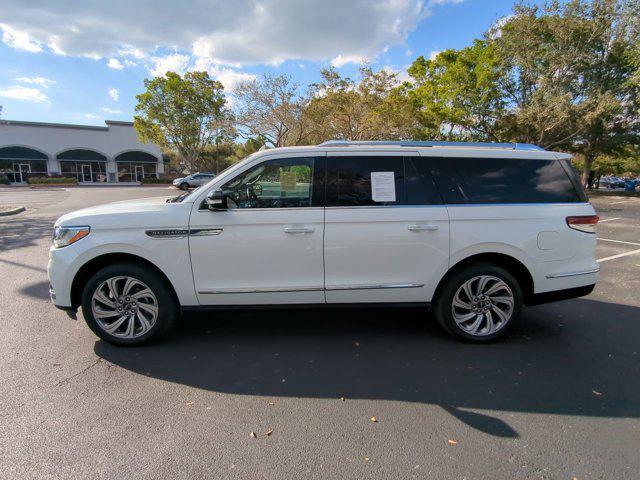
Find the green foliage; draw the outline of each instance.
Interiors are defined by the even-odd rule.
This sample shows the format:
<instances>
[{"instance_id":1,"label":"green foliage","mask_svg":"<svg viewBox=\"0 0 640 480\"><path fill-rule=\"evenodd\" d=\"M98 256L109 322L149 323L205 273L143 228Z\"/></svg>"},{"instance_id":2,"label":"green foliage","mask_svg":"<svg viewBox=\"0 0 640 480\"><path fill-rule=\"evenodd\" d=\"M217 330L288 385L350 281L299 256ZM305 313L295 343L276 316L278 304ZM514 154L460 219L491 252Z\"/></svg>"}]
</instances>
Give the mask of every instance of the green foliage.
<instances>
[{"instance_id":1,"label":"green foliage","mask_svg":"<svg viewBox=\"0 0 640 480\"><path fill-rule=\"evenodd\" d=\"M27 183L35 185L44 184L78 184L77 178L73 177L32 177L27 179Z\"/></svg>"},{"instance_id":2,"label":"green foliage","mask_svg":"<svg viewBox=\"0 0 640 480\"><path fill-rule=\"evenodd\" d=\"M3 185L10 185L11 182L10 181L8 177L4 176L0 176L0 184Z\"/></svg>"},{"instance_id":3,"label":"green foliage","mask_svg":"<svg viewBox=\"0 0 640 480\"><path fill-rule=\"evenodd\" d=\"M193 171L198 158L207 147L215 143L217 138L222 135L228 135L230 113L224 110L225 100L222 83L212 80L206 72L187 72L183 77L173 72L167 72L165 76L145 80L146 92L136 96L138 103L135 109L137 114L134 118L134 125L142 141L156 143L165 148L175 150L187 171Z\"/></svg>"},{"instance_id":4,"label":"green foliage","mask_svg":"<svg viewBox=\"0 0 640 480\"><path fill-rule=\"evenodd\" d=\"M423 138L524 142L537 144L549 149L567 149L583 155L585 172L589 170L595 158L620 153L627 145L638 142L640 135L640 45L639 34L640 3L636 0L572 0L565 3L551 2L542 7L517 4L514 8L514 15L500 25L496 25L470 47L442 52L432 61L419 56L408 70L415 83L406 90L412 100Z\"/></svg>"},{"instance_id":5,"label":"green foliage","mask_svg":"<svg viewBox=\"0 0 640 480\"><path fill-rule=\"evenodd\" d=\"M357 82L349 77L343 77L333 68L321 70L322 80L310 86L309 98L303 111L304 141L312 144L332 139L366 140L399 139L410 138L413 130L414 119L409 101L404 92L396 88L398 84L397 74L383 69L375 73L369 66L363 66L360 70L361 79Z\"/></svg>"}]
</instances>

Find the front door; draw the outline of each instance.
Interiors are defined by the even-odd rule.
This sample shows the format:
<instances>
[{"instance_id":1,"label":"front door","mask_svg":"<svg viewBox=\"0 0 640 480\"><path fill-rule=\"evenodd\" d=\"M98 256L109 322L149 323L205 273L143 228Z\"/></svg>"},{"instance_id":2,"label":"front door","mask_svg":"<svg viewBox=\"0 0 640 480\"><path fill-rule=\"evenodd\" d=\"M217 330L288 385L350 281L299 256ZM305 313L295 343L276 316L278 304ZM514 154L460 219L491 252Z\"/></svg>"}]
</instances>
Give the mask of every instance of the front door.
<instances>
[{"instance_id":1,"label":"front door","mask_svg":"<svg viewBox=\"0 0 640 480\"><path fill-rule=\"evenodd\" d=\"M228 199L228 211L211 211L196 203L191 215L189 242L193 275L198 299L202 305L324 303L323 239L324 209L321 205L322 192L318 185L324 166L324 157L302 157L283 154L258 160L233 178L211 188L221 188Z\"/></svg>"},{"instance_id":2,"label":"front door","mask_svg":"<svg viewBox=\"0 0 640 480\"><path fill-rule=\"evenodd\" d=\"M137 182L141 182L143 180L144 176L144 171L143 167L138 165L139 166L135 166L135 178Z\"/></svg>"},{"instance_id":3,"label":"front door","mask_svg":"<svg viewBox=\"0 0 640 480\"><path fill-rule=\"evenodd\" d=\"M16 181L17 180L21 183L27 182L29 174L31 171L30 164L19 164L18 167L18 171L16 177Z\"/></svg>"},{"instance_id":4,"label":"front door","mask_svg":"<svg viewBox=\"0 0 640 480\"><path fill-rule=\"evenodd\" d=\"M407 152L402 156L368 152L345 154L331 151L327 156L327 172L325 230L325 279L327 303L429 302L438 282L447 270L449 257L449 224L448 213L433 185L428 169L424 169L417 152Z\"/></svg>"},{"instance_id":5,"label":"front door","mask_svg":"<svg viewBox=\"0 0 640 480\"><path fill-rule=\"evenodd\" d=\"M91 165L82 165L82 173L81 178L82 178L81 182L91 182L92 180L92 169Z\"/></svg>"}]
</instances>

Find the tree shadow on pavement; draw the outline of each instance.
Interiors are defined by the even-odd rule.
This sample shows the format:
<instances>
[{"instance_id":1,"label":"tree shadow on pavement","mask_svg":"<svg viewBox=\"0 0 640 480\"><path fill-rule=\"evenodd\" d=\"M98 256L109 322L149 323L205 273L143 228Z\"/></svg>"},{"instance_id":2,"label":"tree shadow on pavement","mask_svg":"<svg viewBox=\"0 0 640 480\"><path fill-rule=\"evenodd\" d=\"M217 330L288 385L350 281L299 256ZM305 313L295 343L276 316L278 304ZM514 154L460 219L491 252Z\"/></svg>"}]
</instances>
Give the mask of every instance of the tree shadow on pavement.
<instances>
[{"instance_id":1,"label":"tree shadow on pavement","mask_svg":"<svg viewBox=\"0 0 640 480\"><path fill-rule=\"evenodd\" d=\"M118 348L101 341L95 343L95 352L105 360L139 374L217 392L247 395L323 398L378 399L436 404L470 426L491 435L514 438L519 434L503 420L473 410L607 417L640 417L640 330L638 326L640 308L585 299L528 308L504 341L483 345L462 344L450 339L421 309L358 309L267 311L229 311L187 315L161 342L148 347Z\"/></svg>"},{"instance_id":2,"label":"tree shadow on pavement","mask_svg":"<svg viewBox=\"0 0 640 480\"><path fill-rule=\"evenodd\" d=\"M51 236L55 219L44 218L40 217L29 217L21 215L17 218L12 218L8 220L4 220L0 222L0 252L17 249L21 249L34 246L40 239Z\"/></svg>"}]
</instances>

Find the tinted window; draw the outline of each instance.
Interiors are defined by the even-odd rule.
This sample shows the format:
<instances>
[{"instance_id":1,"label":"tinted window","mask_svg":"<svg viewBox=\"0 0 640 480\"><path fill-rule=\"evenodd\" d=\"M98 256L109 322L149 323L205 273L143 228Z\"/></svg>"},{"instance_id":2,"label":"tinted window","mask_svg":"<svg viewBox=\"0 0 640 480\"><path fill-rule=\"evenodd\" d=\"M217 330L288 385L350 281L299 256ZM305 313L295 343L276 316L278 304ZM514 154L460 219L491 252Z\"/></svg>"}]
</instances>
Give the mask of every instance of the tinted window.
<instances>
[{"instance_id":1,"label":"tinted window","mask_svg":"<svg viewBox=\"0 0 640 480\"><path fill-rule=\"evenodd\" d=\"M441 204L442 201L431 175L428 160L420 157L404 157L405 169L405 205L424 205Z\"/></svg>"},{"instance_id":2,"label":"tinted window","mask_svg":"<svg viewBox=\"0 0 640 480\"><path fill-rule=\"evenodd\" d=\"M327 157L326 206L363 206L404 204L404 169L402 157L379 156L350 156L346 157ZM393 174L395 186L395 201L389 201L377 202L373 200L371 178L374 173Z\"/></svg>"},{"instance_id":3,"label":"tinted window","mask_svg":"<svg viewBox=\"0 0 640 480\"><path fill-rule=\"evenodd\" d=\"M469 203L473 204L492 203L559 203L584 201L579 191L559 161L552 160L448 158L431 159L433 173L445 203L454 204Z\"/></svg>"},{"instance_id":4,"label":"tinted window","mask_svg":"<svg viewBox=\"0 0 640 480\"><path fill-rule=\"evenodd\" d=\"M276 208L311 207L314 194L314 174L316 158L288 158L286 159L268 160L257 165L242 173L225 184L222 188L228 199L230 208Z\"/></svg>"}]
</instances>

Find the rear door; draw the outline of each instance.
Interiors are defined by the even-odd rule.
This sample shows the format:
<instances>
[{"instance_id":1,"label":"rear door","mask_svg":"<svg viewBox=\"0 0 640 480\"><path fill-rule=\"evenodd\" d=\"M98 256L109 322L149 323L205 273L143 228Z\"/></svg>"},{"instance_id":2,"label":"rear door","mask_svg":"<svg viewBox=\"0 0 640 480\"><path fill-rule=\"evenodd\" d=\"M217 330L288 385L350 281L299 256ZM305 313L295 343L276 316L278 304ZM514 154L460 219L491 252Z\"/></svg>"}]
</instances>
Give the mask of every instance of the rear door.
<instances>
[{"instance_id":1,"label":"rear door","mask_svg":"<svg viewBox=\"0 0 640 480\"><path fill-rule=\"evenodd\" d=\"M429 302L438 282L448 267L449 245L449 223L447 210L440 200L427 168L422 168L421 159L417 152L348 152L327 152L327 170L324 252L326 300L330 303Z\"/></svg>"}]
</instances>

